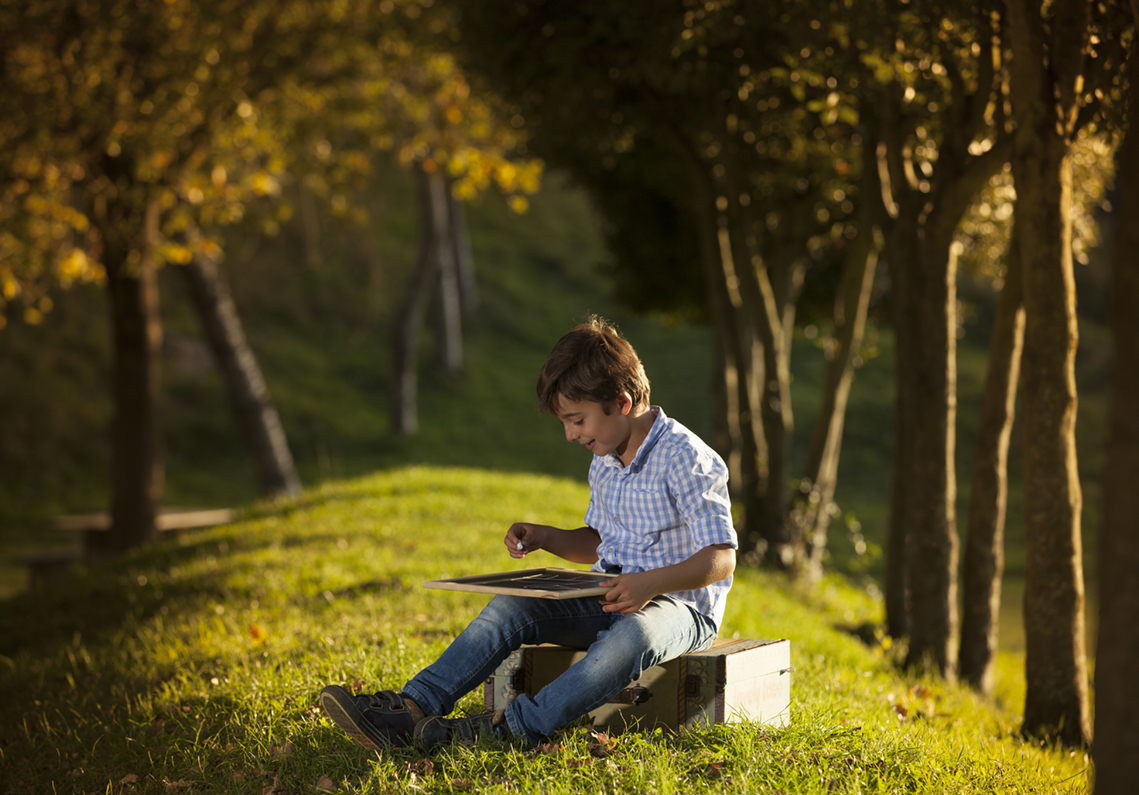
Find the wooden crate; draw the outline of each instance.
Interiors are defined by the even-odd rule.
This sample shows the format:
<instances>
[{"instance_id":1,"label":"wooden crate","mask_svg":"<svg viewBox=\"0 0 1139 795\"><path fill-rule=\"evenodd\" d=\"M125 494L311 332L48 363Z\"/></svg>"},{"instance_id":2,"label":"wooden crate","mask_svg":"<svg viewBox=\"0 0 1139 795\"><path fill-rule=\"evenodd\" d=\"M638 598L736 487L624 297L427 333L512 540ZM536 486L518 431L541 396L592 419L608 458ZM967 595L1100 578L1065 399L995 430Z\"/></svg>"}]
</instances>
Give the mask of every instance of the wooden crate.
<instances>
[{"instance_id":1,"label":"wooden crate","mask_svg":"<svg viewBox=\"0 0 1139 795\"><path fill-rule=\"evenodd\" d=\"M721 639L706 651L688 654L664 664L646 670L612 701L589 713L595 726L608 728L664 726L674 730L749 720L772 726L787 726L790 719L790 643L786 640ZM588 653L584 650L552 645L524 646L511 654L484 684L484 702L487 709L505 708L519 692L533 695Z\"/></svg>"}]
</instances>

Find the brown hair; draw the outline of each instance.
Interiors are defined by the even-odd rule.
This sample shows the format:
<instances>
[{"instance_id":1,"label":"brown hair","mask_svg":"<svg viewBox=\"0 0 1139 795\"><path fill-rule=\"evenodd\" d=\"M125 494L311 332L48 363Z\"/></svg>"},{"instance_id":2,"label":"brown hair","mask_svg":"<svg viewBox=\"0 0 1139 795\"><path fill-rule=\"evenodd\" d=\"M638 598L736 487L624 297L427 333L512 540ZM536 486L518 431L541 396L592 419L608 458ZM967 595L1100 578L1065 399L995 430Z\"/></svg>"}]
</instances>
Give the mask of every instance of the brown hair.
<instances>
[{"instance_id":1,"label":"brown hair","mask_svg":"<svg viewBox=\"0 0 1139 795\"><path fill-rule=\"evenodd\" d=\"M624 339L610 323L596 316L590 316L588 320L563 336L554 347L539 375L537 389L540 410L556 415L562 398L574 401L589 400L600 403L608 414L611 404L625 391L630 395L634 409L643 409L649 406L649 382L640 359L630 343Z\"/></svg>"}]
</instances>

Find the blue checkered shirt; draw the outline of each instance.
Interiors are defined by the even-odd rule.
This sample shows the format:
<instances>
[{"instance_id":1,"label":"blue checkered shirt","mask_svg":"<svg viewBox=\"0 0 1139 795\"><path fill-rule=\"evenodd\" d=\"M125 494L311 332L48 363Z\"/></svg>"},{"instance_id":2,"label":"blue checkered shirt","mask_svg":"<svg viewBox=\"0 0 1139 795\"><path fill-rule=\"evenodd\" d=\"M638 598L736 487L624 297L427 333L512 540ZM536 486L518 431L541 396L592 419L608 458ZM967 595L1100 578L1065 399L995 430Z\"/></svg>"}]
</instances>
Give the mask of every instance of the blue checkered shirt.
<instances>
[{"instance_id":1,"label":"blue checkered shirt","mask_svg":"<svg viewBox=\"0 0 1139 795\"><path fill-rule=\"evenodd\" d=\"M739 548L731 514L727 487L728 471L721 457L685 426L667 417L658 406L649 409L658 416L630 465L624 468L615 454L594 458L589 472L590 500L584 522L599 532L598 561L592 568L596 571L629 573L650 570L682 562L709 545L726 544ZM731 577L703 588L670 594L712 620L718 629L724 614L726 598L732 582Z\"/></svg>"}]
</instances>

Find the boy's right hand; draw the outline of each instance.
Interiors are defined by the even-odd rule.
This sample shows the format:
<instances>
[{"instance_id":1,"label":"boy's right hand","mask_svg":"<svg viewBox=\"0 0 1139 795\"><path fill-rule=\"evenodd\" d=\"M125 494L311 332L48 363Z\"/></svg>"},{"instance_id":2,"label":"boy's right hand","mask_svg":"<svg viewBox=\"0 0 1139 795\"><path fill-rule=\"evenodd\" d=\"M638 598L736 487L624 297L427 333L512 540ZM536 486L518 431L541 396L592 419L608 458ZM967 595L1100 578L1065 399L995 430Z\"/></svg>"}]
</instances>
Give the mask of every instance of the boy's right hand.
<instances>
[{"instance_id":1,"label":"boy's right hand","mask_svg":"<svg viewBox=\"0 0 1139 795\"><path fill-rule=\"evenodd\" d=\"M516 523L511 526L506 535L504 542L512 558L522 559L530 552L536 551L542 548L542 527L527 523Z\"/></svg>"}]
</instances>

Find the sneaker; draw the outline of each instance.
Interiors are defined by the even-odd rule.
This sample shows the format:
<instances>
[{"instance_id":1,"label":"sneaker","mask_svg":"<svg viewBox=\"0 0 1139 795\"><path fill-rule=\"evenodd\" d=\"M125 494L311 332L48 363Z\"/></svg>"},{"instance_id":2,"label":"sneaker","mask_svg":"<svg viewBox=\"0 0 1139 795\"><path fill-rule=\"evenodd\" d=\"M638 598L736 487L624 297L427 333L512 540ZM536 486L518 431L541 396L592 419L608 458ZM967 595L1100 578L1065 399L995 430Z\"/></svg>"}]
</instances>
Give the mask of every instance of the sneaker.
<instances>
[{"instance_id":1,"label":"sneaker","mask_svg":"<svg viewBox=\"0 0 1139 795\"><path fill-rule=\"evenodd\" d=\"M414 702L393 691L387 690L372 694L353 695L342 687L333 685L321 690L320 699L323 708L333 722L364 748L375 749L382 747L403 748L409 744L417 721L422 719L422 712Z\"/></svg>"},{"instance_id":2,"label":"sneaker","mask_svg":"<svg viewBox=\"0 0 1139 795\"><path fill-rule=\"evenodd\" d=\"M417 747L422 751L427 751L439 745L455 741L473 745L481 737L488 737L501 740L512 736L504 719L503 710L468 717L458 718L431 717L419 722L414 728L414 737Z\"/></svg>"}]
</instances>

